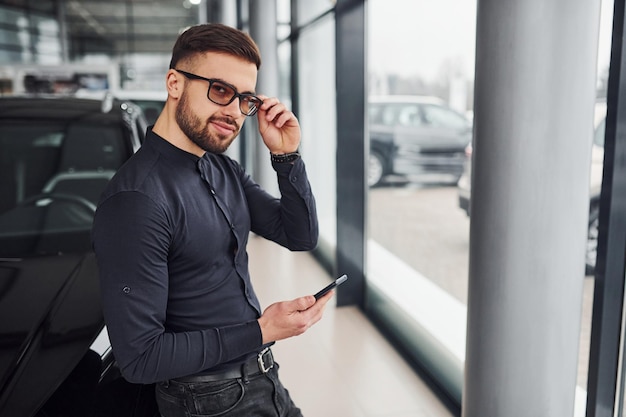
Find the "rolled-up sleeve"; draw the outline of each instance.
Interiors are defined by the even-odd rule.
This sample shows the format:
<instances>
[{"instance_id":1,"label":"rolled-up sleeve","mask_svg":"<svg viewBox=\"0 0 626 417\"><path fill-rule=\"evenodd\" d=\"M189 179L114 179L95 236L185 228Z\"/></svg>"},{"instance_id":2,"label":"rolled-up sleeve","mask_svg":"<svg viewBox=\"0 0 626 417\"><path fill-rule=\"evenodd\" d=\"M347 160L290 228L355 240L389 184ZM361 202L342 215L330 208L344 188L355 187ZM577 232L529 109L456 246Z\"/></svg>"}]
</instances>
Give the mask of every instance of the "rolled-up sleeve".
<instances>
[{"instance_id":1,"label":"rolled-up sleeve","mask_svg":"<svg viewBox=\"0 0 626 417\"><path fill-rule=\"evenodd\" d=\"M92 237L99 268L104 316L113 350L123 376L132 383L150 383L197 373L236 358L261 347L262 337L257 320L222 327L180 332L168 331L165 324L168 304L168 255L173 227L166 211L145 194L133 191L117 193L101 203L95 216Z\"/></svg>"}]
</instances>

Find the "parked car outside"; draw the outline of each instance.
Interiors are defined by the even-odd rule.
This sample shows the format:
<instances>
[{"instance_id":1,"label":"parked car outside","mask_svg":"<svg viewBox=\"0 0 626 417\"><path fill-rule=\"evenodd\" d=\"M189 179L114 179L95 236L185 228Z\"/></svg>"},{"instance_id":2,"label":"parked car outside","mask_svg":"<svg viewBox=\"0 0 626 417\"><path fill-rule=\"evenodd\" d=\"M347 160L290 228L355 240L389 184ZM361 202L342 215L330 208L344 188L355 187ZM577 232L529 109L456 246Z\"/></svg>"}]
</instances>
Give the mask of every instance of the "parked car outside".
<instances>
[{"instance_id":1,"label":"parked car outside","mask_svg":"<svg viewBox=\"0 0 626 417\"><path fill-rule=\"evenodd\" d=\"M605 111L597 110L600 120L597 124L594 133L591 157L590 186L590 205L586 253L585 259L586 271L587 275L594 275L597 256L599 216L599 202L602 180L603 171L604 149L605 121L603 114L606 114L606 106L599 105L599 108ZM459 207L465 211L468 216L470 215L471 185L471 158L472 148L470 144L467 148L467 155L468 155L464 172L457 184Z\"/></svg>"},{"instance_id":2,"label":"parked car outside","mask_svg":"<svg viewBox=\"0 0 626 417\"><path fill-rule=\"evenodd\" d=\"M140 146L145 134L146 120L137 105L107 96L104 100L83 99L67 97L4 97L0 98L0 255L0 415L21 417L42 416L125 416L123 409L136 410L134 416L157 415L150 388L130 384L121 378L106 337L96 338L103 332L104 324L100 303L97 269L90 238L92 220L100 194L113 174Z\"/></svg>"},{"instance_id":3,"label":"parked car outside","mask_svg":"<svg viewBox=\"0 0 626 417\"><path fill-rule=\"evenodd\" d=\"M455 184L462 174L465 161L465 147L471 142L472 128L471 122L463 115L447 106L443 100L428 96L372 96L369 100L369 122L370 150L368 172L368 185L372 187L378 185L391 175L398 175L408 179L419 180L431 174L444 174L450 183Z\"/></svg>"}]
</instances>

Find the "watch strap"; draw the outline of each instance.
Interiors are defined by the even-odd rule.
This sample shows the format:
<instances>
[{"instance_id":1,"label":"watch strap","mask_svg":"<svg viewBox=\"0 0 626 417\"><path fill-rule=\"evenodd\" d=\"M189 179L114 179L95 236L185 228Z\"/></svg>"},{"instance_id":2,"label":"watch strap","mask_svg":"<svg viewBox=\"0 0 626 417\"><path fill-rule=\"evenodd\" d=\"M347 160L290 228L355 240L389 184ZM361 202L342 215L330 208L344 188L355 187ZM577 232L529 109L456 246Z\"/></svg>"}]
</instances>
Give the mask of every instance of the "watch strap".
<instances>
[{"instance_id":1,"label":"watch strap","mask_svg":"<svg viewBox=\"0 0 626 417\"><path fill-rule=\"evenodd\" d=\"M291 152L293 153L281 154L274 154L270 153L271 157L271 161L277 163L291 163L298 159L300 156L299 152Z\"/></svg>"}]
</instances>

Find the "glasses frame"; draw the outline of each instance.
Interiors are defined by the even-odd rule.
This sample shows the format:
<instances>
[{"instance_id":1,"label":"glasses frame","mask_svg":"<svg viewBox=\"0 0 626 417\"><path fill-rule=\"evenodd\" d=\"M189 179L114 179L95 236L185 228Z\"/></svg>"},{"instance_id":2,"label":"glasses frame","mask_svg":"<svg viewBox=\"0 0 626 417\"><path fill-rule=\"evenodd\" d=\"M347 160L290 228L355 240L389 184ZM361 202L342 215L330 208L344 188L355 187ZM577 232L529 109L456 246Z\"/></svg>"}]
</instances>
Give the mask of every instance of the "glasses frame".
<instances>
[{"instance_id":1,"label":"glasses frame","mask_svg":"<svg viewBox=\"0 0 626 417\"><path fill-rule=\"evenodd\" d=\"M222 106L226 106L232 103L237 97L239 100L239 108L242 114L246 116L252 116L256 114L263 103L263 100L251 93L239 93L234 86L220 79L208 78L204 77L185 71L173 68L176 71L182 74L188 79L205 81L209 83L207 91L207 99L216 104ZM213 84L217 82L233 90L234 94L227 103L221 103L217 102L210 97L210 92ZM242 108L243 100L241 100L247 98L253 98L259 101L259 105L254 110L248 113L244 112Z\"/></svg>"}]
</instances>

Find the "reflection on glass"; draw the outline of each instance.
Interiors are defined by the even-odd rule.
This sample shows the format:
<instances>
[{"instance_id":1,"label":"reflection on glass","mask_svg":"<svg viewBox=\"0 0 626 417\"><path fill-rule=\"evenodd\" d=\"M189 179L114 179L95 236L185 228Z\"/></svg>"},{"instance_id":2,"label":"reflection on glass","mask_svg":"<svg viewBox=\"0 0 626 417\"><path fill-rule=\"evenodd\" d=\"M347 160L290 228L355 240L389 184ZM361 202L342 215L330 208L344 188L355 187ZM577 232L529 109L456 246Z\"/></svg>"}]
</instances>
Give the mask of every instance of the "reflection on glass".
<instances>
[{"instance_id":1,"label":"reflection on glass","mask_svg":"<svg viewBox=\"0 0 626 417\"><path fill-rule=\"evenodd\" d=\"M315 18L319 16L333 8L335 4L335 1L329 0L309 0L305 1L299 1L295 2L297 5L297 23L300 25L304 25L308 23Z\"/></svg>"}]
</instances>

